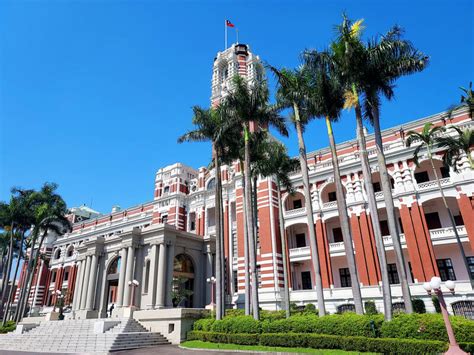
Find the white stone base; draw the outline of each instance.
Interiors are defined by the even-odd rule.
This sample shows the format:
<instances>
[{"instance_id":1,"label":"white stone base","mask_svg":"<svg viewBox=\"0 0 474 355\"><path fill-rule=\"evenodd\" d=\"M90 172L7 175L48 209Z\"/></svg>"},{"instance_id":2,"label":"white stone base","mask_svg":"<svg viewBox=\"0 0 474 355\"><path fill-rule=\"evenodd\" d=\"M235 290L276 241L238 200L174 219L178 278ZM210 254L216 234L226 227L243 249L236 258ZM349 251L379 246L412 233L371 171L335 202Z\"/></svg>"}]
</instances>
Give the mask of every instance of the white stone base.
<instances>
[{"instance_id":1,"label":"white stone base","mask_svg":"<svg viewBox=\"0 0 474 355\"><path fill-rule=\"evenodd\" d=\"M203 309L191 308L165 308L167 309L144 310L136 310L133 314L133 318L138 321L149 330L153 332L159 332L169 340L173 344L179 344L186 339L187 332L192 329L194 321L200 318L209 311Z\"/></svg>"},{"instance_id":2,"label":"white stone base","mask_svg":"<svg viewBox=\"0 0 474 355\"><path fill-rule=\"evenodd\" d=\"M91 319L98 318L98 311L94 310L77 310L74 315L74 319Z\"/></svg>"}]
</instances>

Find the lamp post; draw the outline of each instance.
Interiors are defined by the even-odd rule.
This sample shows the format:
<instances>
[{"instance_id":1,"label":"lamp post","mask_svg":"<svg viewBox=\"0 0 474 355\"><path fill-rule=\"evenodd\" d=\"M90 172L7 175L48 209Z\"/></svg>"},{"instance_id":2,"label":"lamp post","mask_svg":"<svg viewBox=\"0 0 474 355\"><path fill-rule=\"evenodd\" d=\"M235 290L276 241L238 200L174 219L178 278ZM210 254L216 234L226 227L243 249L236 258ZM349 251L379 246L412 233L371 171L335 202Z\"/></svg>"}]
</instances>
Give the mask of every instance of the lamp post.
<instances>
[{"instance_id":1,"label":"lamp post","mask_svg":"<svg viewBox=\"0 0 474 355\"><path fill-rule=\"evenodd\" d=\"M211 286L211 309L213 310L215 309L214 298L214 291L216 280L217 279L213 276L209 277L211 278L207 278L207 284L208 282Z\"/></svg>"},{"instance_id":2,"label":"lamp post","mask_svg":"<svg viewBox=\"0 0 474 355\"><path fill-rule=\"evenodd\" d=\"M448 351L444 354L467 354L459 346L455 338L454 332L450 321L449 316L441 287L441 278L434 276L430 282L424 282L423 287L430 296L433 290L438 298L443 318L447 332L449 340L449 346ZM445 282L445 286L449 289L452 294L454 294L455 285L454 281L449 280Z\"/></svg>"},{"instance_id":3,"label":"lamp post","mask_svg":"<svg viewBox=\"0 0 474 355\"><path fill-rule=\"evenodd\" d=\"M137 280L133 280L128 282L129 287L131 287L131 298L129 303L130 307L134 307L135 293L135 289L138 287L139 283Z\"/></svg>"}]
</instances>

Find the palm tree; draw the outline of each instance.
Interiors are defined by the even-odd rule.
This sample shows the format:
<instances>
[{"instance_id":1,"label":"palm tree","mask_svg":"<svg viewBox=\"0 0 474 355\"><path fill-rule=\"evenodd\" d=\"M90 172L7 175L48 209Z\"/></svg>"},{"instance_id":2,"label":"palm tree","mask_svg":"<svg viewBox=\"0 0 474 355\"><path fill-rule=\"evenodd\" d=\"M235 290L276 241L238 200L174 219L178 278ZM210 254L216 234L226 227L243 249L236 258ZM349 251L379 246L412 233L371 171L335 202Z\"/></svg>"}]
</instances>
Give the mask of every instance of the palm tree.
<instances>
[{"instance_id":1,"label":"palm tree","mask_svg":"<svg viewBox=\"0 0 474 355\"><path fill-rule=\"evenodd\" d=\"M292 109L292 118L297 132L299 149L299 158L302 175L304 193L308 227L314 274L319 315L323 317L326 313L325 308L323 287L320 269L319 255L316 240L315 228L311 196L306 153L306 149L303 135L303 131L310 118L308 107L308 101L309 73L301 67L295 70L281 69L281 70L271 67L272 72L276 75L278 81L277 100L280 107Z\"/></svg>"},{"instance_id":2,"label":"palm tree","mask_svg":"<svg viewBox=\"0 0 474 355\"><path fill-rule=\"evenodd\" d=\"M57 188L57 184L51 183L45 183L40 191L35 192L30 195L30 199L33 201L32 206L34 206L34 226L31 232L31 254L27 269L27 275L26 282L22 288L20 298L15 316L15 321L20 322L26 309L34 275L38 261L40 258L42 245L47 234L51 232L59 236L71 230L72 228L70 221L65 217L67 210L66 204L61 196L56 193Z\"/></svg>"},{"instance_id":3,"label":"palm tree","mask_svg":"<svg viewBox=\"0 0 474 355\"><path fill-rule=\"evenodd\" d=\"M224 241L222 224L223 220L222 193L221 164L224 156L228 150L228 142L236 136L232 129L236 127L228 124L227 115L227 107L223 102L219 107L208 109L204 109L198 106L193 106L193 116L192 122L196 129L190 131L178 138L179 143L187 141L196 142L211 141L213 150L213 160L215 171L215 177L216 181L215 188L215 209L216 231L216 319L221 320L225 312L224 297L224 251L223 247Z\"/></svg>"},{"instance_id":4,"label":"palm tree","mask_svg":"<svg viewBox=\"0 0 474 355\"><path fill-rule=\"evenodd\" d=\"M364 89L363 87L365 115L373 125L378 166L387 214L387 222L397 258L398 273L401 281L401 286L408 300L409 288L406 269L399 235L400 231L398 227L392 193L391 183L384 154L380 124L380 95L384 96L390 100L394 97L394 83L399 77L424 70L428 63L428 57L414 48L409 41L402 39L402 31L399 27L395 26L384 36L379 40L371 40L367 45L368 54L370 58L367 62Z\"/></svg>"},{"instance_id":5,"label":"palm tree","mask_svg":"<svg viewBox=\"0 0 474 355\"><path fill-rule=\"evenodd\" d=\"M461 96L461 106L467 106L469 109L469 116L472 120L473 119L474 107L474 92L472 89L472 82L469 83L469 88L460 87L460 89L463 93Z\"/></svg>"},{"instance_id":6,"label":"palm tree","mask_svg":"<svg viewBox=\"0 0 474 355\"><path fill-rule=\"evenodd\" d=\"M266 177L274 176L276 180L279 206L279 216L280 238L282 254L284 283L284 307L287 319L290 315L290 304L289 283L287 257L287 250L285 225L281 195L281 190L283 189L290 194L294 191L289 176L289 174L295 171L299 165L298 160L289 157L285 146L277 141L268 138L261 144L262 158L257 161L254 169L256 173Z\"/></svg>"},{"instance_id":7,"label":"palm tree","mask_svg":"<svg viewBox=\"0 0 474 355\"><path fill-rule=\"evenodd\" d=\"M336 75L331 65L330 53L319 53L316 51L312 51L305 56L305 64L311 72L312 78L312 82L310 94L311 110L313 115L325 119L330 146L334 173L334 179L336 190L338 213L342 231L346 255L351 279L351 283L356 313L363 314L364 310L363 306L359 280L354 252L346 201L344 193L337 154L335 141L332 126L332 122L338 120L342 109L344 105L343 88Z\"/></svg>"},{"instance_id":8,"label":"palm tree","mask_svg":"<svg viewBox=\"0 0 474 355\"><path fill-rule=\"evenodd\" d=\"M331 45L337 70L345 87L345 108L355 108L358 143L365 189L367 194L368 206L370 211L383 285L388 292L388 273L384 246L381 231L380 224L369 162L363 123L363 119L360 96L364 91L373 66L371 62L377 59L360 40L363 28L363 19L353 22L343 15L343 23L337 27L338 38ZM397 261L397 266L399 273L406 313L413 313L409 287L406 273L405 264L396 224L393 220L389 223L392 227L391 234ZM386 183L388 176L383 176L383 182L387 190ZM385 313L392 312L389 308L386 304Z\"/></svg>"},{"instance_id":9,"label":"palm tree","mask_svg":"<svg viewBox=\"0 0 474 355\"><path fill-rule=\"evenodd\" d=\"M458 170L458 166L461 162L465 155L468 160L470 169L474 169L474 161L471 154L472 152L472 148L474 145L474 130L470 129L462 130L456 127L449 127L457 133L457 137L448 136L439 138L439 142L440 146L446 149L444 156L444 164L453 168L456 173Z\"/></svg>"},{"instance_id":10,"label":"palm tree","mask_svg":"<svg viewBox=\"0 0 474 355\"><path fill-rule=\"evenodd\" d=\"M408 139L406 143L409 148L414 143L420 141L420 145L417 146L413 153L413 158L416 165L419 166L419 155L422 148L426 149L428 158L439 189L444 206L449 216L450 220L463 261L467 271L468 277L469 277L472 289L474 289L474 280L470 272L470 269L464 249L458 233L456 223L453 215L447 203L441 183L436 169L434 164L433 155L433 149L441 145L446 144L446 139L440 139L438 136L445 131L445 127L435 126L431 123L426 123L421 132L411 131L407 132Z\"/></svg>"},{"instance_id":11,"label":"palm tree","mask_svg":"<svg viewBox=\"0 0 474 355\"><path fill-rule=\"evenodd\" d=\"M250 149L251 123L255 124L257 128L265 128L269 126L274 126L282 135L288 135L284 120L279 114L277 109L269 104L269 91L265 81L256 79L251 82L239 76L233 77L233 90L228 97L227 101L232 111L234 120L239 123L242 128L244 143L244 180L245 188L244 192L249 250L249 258L251 274L251 293L253 317L259 320L258 284L255 243L256 239L255 231L253 227L255 218L252 208L251 183L251 162Z\"/></svg>"}]
</instances>

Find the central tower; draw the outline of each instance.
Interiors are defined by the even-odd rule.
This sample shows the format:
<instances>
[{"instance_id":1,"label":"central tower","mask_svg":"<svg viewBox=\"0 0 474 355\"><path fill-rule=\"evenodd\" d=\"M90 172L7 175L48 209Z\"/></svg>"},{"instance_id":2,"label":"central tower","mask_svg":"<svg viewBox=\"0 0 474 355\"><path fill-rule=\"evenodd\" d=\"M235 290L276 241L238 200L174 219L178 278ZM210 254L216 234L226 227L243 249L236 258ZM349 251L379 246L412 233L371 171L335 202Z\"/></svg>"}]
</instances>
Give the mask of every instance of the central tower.
<instances>
[{"instance_id":1,"label":"central tower","mask_svg":"<svg viewBox=\"0 0 474 355\"><path fill-rule=\"evenodd\" d=\"M219 101L227 95L232 88L232 79L236 74L246 78L250 82L254 80L261 80L263 75L263 68L259 56L252 54L248 45L244 44L233 44L232 46L222 52L218 52L217 56L214 61L213 67L212 84L212 89L211 102L212 106L218 105Z\"/></svg>"}]
</instances>

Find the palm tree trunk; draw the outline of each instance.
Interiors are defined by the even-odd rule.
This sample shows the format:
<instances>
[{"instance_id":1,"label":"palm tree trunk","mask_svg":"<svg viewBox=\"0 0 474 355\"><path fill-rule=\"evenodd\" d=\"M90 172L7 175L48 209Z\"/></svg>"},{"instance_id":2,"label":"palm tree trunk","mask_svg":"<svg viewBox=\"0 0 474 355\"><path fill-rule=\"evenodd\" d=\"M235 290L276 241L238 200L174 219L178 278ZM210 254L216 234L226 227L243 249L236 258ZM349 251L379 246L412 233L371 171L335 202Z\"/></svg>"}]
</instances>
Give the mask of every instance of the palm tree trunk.
<instances>
[{"instance_id":1,"label":"palm tree trunk","mask_svg":"<svg viewBox=\"0 0 474 355\"><path fill-rule=\"evenodd\" d=\"M411 292L410 291L404 257L399 235L399 230L393 200L391 183L389 175L387 170L385 156L383 150L383 144L380 126L379 111L378 107L374 107L373 111L374 121L373 122L377 157L381 182L387 214L387 218L390 235L391 236L396 258L397 269L400 281L401 288L405 306L408 313L412 312ZM388 269L385 267L381 270L382 274L383 290L385 317L386 320L392 320L391 297L391 290L388 281Z\"/></svg>"},{"instance_id":2,"label":"palm tree trunk","mask_svg":"<svg viewBox=\"0 0 474 355\"><path fill-rule=\"evenodd\" d=\"M258 176L253 176L252 181L253 179L252 190L252 196L253 196L252 200L253 204L252 203L253 208L254 222L254 234L256 239L255 242L255 247L257 250L258 240L258 215L257 194L257 184Z\"/></svg>"},{"instance_id":3,"label":"palm tree trunk","mask_svg":"<svg viewBox=\"0 0 474 355\"><path fill-rule=\"evenodd\" d=\"M306 150L304 141L299 113L299 109L297 105L293 103L293 107L295 116L296 129L298 137L299 153L299 157L302 175L304 193L305 197L305 202L309 235L311 251L311 258L313 266L317 299L319 316L324 316L326 313L324 301L324 294L320 270L319 255L316 240L315 228L310 188L307 163Z\"/></svg>"},{"instance_id":4,"label":"palm tree trunk","mask_svg":"<svg viewBox=\"0 0 474 355\"><path fill-rule=\"evenodd\" d=\"M246 188L245 191L245 202L247 209L247 227L249 239L248 245L249 247L249 257L250 265L249 265L251 273L251 295L253 315L254 319L259 320L258 286L256 257L255 240L254 219L252 206L251 185L250 157L249 134L250 134L248 124L244 123L244 147L245 155L244 159L245 181Z\"/></svg>"},{"instance_id":5,"label":"palm tree trunk","mask_svg":"<svg viewBox=\"0 0 474 355\"><path fill-rule=\"evenodd\" d=\"M383 241L377 207L372 181L371 173L365 139L360 105L358 100L355 109L356 114L357 134L362 170L364 178L364 182L372 224L380 268L381 273L383 294L386 295L390 295L390 283L389 283L387 266L385 248ZM384 297L384 313L391 313L391 299L389 306L387 296ZM411 313L411 302L406 311ZM358 95L356 91L354 90L356 95Z\"/></svg>"},{"instance_id":6,"label":"palm tree trunk","mask_svg":"<svg viewBox=\"0 0 474 355\"><path fill-rule=\"evenodd\" d=\"M283 209L281 195L281 188L280 183L281 182L277 181L277 189L279 208L279 218L280 236L282 255L283 268L284 284L284 307L286 318L290 318L290 297L288 281L289 281L288 274L287 254L286 243L286 235L284 218L283 213Z\"/></svg>"},{"instance_id":7,"label":"palm tree trunk","mask_svg":"<svg viewBox=\"0 0 474 355\"><path fill-rule=\"evenodd\" d=\"M8 253L8 257L6 269L3 275L2 286L0 294L0 312L3 312L4 310L6 291L7 291L10 277L11 270L13 259L13 254L14 228L14 224L12 221L10 228L10 241Z\"/></svg>"},{"instance_id":8,"label":"palm tree trunk","mask_svg":"<svg viewBox=\"0 0 474 355\"><path fill-rule=\"evenodd\" d=\"M240 163L243 176L242 180L243 194L243 214L244 224L243 222L244 228L244 260L245 268L244 266L245 274L245 291L244 295L245 309L245 315L251 315L250 300L250 292L251 288L250 284L249 259L249 245L247 223L247 210L245 200L246 189L245 180L245 173L244 168L242 160Z\"/></svg>"},{"instance_id":9,"label":"palm tree trunk","mask_svg":"<svg viewBox=\"0 0 474 355\"><path fill-rule=\"evenodd\" d=\"M2 326L5 326L8 319L8 313L12 304L14 296L14 287L13 287L18 274L19 267L22 256L23 245L25 234L26 233L22 231L21 235L20 246L17 263L16 264L15 271L13 277L13 281L12 286L10 290L8 300L7 298L7 303L2 322Z\"/></svg>"},{"instance_id":10,"label":"palm tree trunk","mask_svg":"<svg viewBox=\"0 0 474 355\"><path fill-rule=\"evenodd\" d=\"M335 141L333 133L332 126L330 119L326 117L327 132L328 134L331 152L334 174L334 179L336 187L336 192L338 212L344 241L344 245L349 269L350 273L352 290L355 307L357 314L363 314L364 310L363 305L359 279L356 264L350 227L347 211L347 206L342 183L340 176L340 170L337 155Z\"/></svg>"},{"instance_id":11,"label":"palm tree trunk","mask_svg":"<svg viewBox=\"0 0 474 355\"><path fill-rule=\"evenodd\" d=\"M216 175L215 196L215 215L216 237L216 288L215 286L216 294L216 320L222 320L222 274L222 258L221 254L222 234L220 219L221 221L221 196L220 198L221 190L220 161L218 149L214 149L215 171Z\"/></svg>"},{"instance_id":12,"label":"palm tree trunk","mask_svg":"<svg viewBox=\"0 0 474 355\"><path fill-rule=\"evenodd\" d=\"M474 290L474 281L471 276L470 269L464 249L458 233L456 223L453 216L451 211L447 203L441 183L439 177L435 168L432 156L431 148L427 145L428 154L431 165L441 196L444 206L449 216L459 249L465 266L472 289Z\"/></svg>"}]
</instances>

